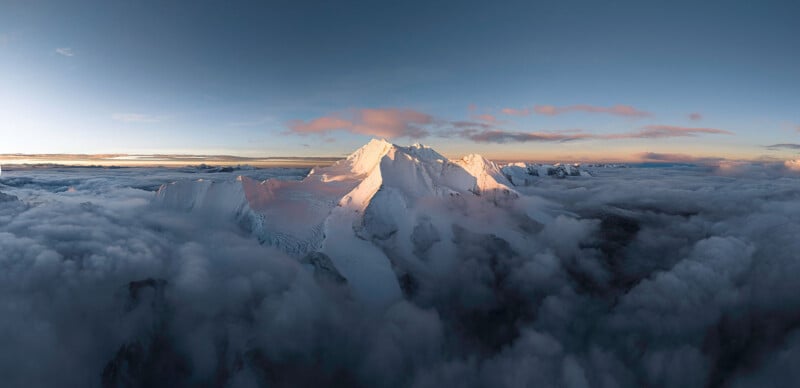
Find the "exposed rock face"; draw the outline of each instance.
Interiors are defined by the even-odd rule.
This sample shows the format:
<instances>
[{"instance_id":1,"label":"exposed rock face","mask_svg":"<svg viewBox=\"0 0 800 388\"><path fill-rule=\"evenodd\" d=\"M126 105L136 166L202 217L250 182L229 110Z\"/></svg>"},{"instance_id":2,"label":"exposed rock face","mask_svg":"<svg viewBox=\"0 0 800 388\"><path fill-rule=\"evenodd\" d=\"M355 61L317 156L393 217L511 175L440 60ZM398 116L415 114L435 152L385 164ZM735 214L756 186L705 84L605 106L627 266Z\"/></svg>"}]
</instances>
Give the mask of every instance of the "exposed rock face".
<instances>
[{"instance_id":1,"label":"exposed rock face","mask_svg":"<svg viewBox=\"0 0 800 388\"><path fill-rule=\"evenodd\" d=\"M113 357L103 368L101 379L103 388L152 387L181 387L188 386L191 369L185 357L179 354L171 340L169 307L165 297L167 280L148 278L129 282L124 307L124 314L131 314L138 309L152 320L150 330L142 336L121 345Z\"/></svg>"},{"instance_id":2,"label":"exposed rock face","mask_svg":"<svg viewBox=\"0 0 800 388\"><path fill-rule=\"evenodd\" d=\"M330 281L337 284L346 284L348 280L341 275L334 265L329 256L321 252L311 252L299 260L303 264L310 265L313 269L314 276L319 280Z\"/></svg>"}]
</instances>

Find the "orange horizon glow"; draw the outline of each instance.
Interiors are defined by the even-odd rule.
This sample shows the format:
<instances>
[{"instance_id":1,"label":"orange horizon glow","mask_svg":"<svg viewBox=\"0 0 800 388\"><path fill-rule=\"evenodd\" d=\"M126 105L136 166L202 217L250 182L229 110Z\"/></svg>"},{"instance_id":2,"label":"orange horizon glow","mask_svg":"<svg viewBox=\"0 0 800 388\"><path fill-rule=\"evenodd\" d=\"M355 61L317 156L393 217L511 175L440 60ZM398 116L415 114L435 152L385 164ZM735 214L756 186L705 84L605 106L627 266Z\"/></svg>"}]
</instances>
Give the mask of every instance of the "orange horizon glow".
<instances>
[{"instance_id":1,"label":"orange horizon glow","mask_svg":"<svg viewBox=\"0 0 800 388\"><path fill-rule=\"evenodd\" d=\"M14 166L59 165L67 166L136 167L180 167L204 164L216 166L226 166L249 165L255 167L312 167L329 165L346 157L344 156L253 157L229 155L159 154L0 154L0 165ZM624 152L610 152L603 150L584 149L574 152L569 152L563 149L555 150L537 150L534 157L529 151L504 152L484 149L485 152L447 150L441 153L450 160L457 160L471 153L479 153L489 159L498 163L522 162L545 163L635 163L652 162L677 163L714 164L723 161L789 161L797 159L788 154L776 153L768 157L762 154L720 150L716 153L701 152L695 154L690 148L682 152L653 149L645 150L631 147Z\"/></svg>"}]
</instances>

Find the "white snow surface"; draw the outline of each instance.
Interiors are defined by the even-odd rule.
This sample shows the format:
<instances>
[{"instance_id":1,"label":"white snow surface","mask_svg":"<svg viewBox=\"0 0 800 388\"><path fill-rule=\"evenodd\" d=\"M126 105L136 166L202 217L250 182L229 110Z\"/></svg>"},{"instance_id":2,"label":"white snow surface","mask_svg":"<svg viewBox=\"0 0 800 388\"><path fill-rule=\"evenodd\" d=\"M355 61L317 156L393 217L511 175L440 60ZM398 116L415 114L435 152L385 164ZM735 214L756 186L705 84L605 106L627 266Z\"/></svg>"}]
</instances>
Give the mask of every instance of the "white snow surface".
<instances>
[{"instance_id":1,"label":"white snow surface","mask_svg":"<svg viewBox=\"0 0 800 388\"><path fill-rule=\"evenodd\" d=\"M156 204L185 211L208 213L211 217L234 217L247 227L262 243L277 247L298 258L315 251L327 254L338 270L347 280L352 294L360 300L382 305L401 298L402 292L392 263L386 252L409 261L417 249L412 241L422 241L418 229L449 237L451 224L446 220L431 220L429 215L416 209L435 209L441 207L430 202L445 201L455 208L472 206L476 203L498 204L515 202L520 196L513 187L519 180L515 174L508 180L507 166L503 168L479 155L473 154L452 162L431 148L418 144L407 147L398 146L384 140L374 139L347 157L327 167L313 169L302 182L270 179L260 182L241 176L235 182L183 181L163 185L156 194ZM464 214L459 224L475 223L475 229L485 229L490 224ZM436 241L424 243L426 251L437 252L445 244ZM531 208L524 208L529 201L519 201L521 214L532 214ZM510 236L512 241L523 241L521 237ZM439 218L448 216L440 212Z\"/></svg>"}]
</instances>

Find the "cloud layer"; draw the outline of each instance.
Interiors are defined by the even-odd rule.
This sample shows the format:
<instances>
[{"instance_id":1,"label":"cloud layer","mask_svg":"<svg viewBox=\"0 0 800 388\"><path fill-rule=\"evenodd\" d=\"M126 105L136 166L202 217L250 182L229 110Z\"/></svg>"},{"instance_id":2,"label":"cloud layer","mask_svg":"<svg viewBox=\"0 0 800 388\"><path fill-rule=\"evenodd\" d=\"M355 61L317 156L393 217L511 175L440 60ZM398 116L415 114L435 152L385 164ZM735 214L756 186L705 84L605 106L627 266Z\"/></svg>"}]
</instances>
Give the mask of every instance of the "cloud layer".
<instances>
[{"instance_id":1,"label":"cloud layer","mask_svg":"<svg viewBox=\"0 0 800 388\"><path fill-rule=\"evenodd\" d=\"M800 180L794 175L755 174L766 167L750 165L740 179L732 180L705 169L596 169L594 179L540 179L536 185L521 189L523 196L514 206L478 200L451 204L422 201L408 212L427 216L428 223L454 222L424 253L408 254L390 250L391 240L376 241L394 261L407 298L377 311L355 302L337 280L318 276L294 259L258 243L233 221L151 207L152 193L131 187L196 175L172 170L66 170L9 171L0 182L0 303L0 371L6 387L179 386L320 386L419 387L452 386L475 387L561 386L634 387L764 386L795 382L800 354L800 298L796 290L800 227ZM557 211L551 221L535 222L523 214L546 205Z\"/></svg>"}]
</instances>

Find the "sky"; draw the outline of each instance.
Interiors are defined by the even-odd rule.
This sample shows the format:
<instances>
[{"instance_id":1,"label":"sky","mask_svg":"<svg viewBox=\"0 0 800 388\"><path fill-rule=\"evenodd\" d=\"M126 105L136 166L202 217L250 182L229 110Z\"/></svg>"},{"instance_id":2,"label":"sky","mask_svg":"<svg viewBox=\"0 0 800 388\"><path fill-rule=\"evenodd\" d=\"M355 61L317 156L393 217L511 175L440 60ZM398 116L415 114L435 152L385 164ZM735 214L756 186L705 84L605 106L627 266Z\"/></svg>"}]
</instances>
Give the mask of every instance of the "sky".
<instances>
[{"instance_id":1,"label":"sky","mask_svg":"<svg viewBox=\"0 0 800 388\"><path fill-rule=\"evenodd\" d=\"M611 1L509 1L303 2L21 1L7 0L0 3L0 154L163 154L232 155L245 157L338 156L347 154L373 137L386 137L399 144L424 143L451 157L474 153L501 160L615 160L682 161L795 159L800 149L800 55L798 48L800 3L793 1Z\"/></svg>"}]
</instances>

